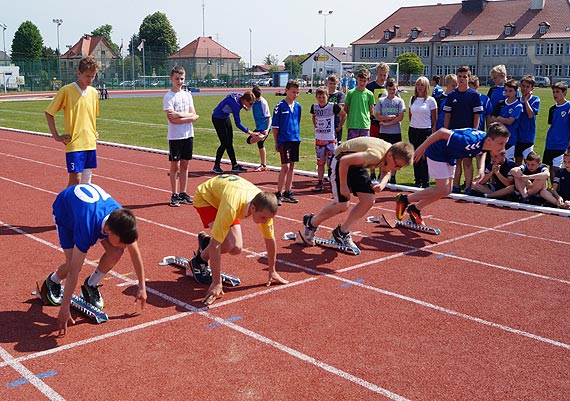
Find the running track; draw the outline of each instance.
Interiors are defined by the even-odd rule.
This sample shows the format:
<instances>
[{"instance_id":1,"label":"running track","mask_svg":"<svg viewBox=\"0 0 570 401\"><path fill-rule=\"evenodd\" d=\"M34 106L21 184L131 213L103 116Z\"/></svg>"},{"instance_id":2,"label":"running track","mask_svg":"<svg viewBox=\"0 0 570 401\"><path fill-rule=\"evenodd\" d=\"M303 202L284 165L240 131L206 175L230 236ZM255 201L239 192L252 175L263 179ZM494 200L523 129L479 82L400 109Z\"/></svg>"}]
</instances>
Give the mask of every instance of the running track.
<instances>
[{"instance_id":1,"label":"running track","mask_svg":"<svg viewBox=\"0 0 570 401\"><path fill-rule=\"evenodd\" d=\"M164 155L99 145L99 166L93 180L138 215L149 297L144 313L136 313L133 301L135 276L127 255L104 281L103 293L111 321L98 326L81 317L64 338L54 337L58 308L43 307L31 293L35 281L43 278L63 261L51 215L51 202L67 182L63 150L50 138L0 130L0 272L0 400L158 400L393 400L566 400L570 391L570 272L567 261L570 250L570 225L566 217L443 199L426 212L429 223L443 230L440 236L384 228L362 221L354 238L363 251L358 258L319 248L307 248L280 239L284 232L298 230L303 213L317 210L331 200L328 193L312 195L313 178L296 175L295 188L301 201L298 205L283 204L277 217L278 269L291 284L266 288L262 236L250 221L243 222L245 252L235 257L223 257L223 270L241 277L243 286L230 290L207 310L199 301L206 291L174 268L156 265L165 255L191 256L201 227L193 207L168 208L168 164ZM210 176L211 161L191 161L190 189ZM266 190L275 190L277 172L245 173L245 177ZM381 193L371 214L393 211L395 191ZM98 245L89 252L81 280L91 272L102 251ZM329 220L318 232L325 237L341 218Z\"/></svg>"}]
</instances>

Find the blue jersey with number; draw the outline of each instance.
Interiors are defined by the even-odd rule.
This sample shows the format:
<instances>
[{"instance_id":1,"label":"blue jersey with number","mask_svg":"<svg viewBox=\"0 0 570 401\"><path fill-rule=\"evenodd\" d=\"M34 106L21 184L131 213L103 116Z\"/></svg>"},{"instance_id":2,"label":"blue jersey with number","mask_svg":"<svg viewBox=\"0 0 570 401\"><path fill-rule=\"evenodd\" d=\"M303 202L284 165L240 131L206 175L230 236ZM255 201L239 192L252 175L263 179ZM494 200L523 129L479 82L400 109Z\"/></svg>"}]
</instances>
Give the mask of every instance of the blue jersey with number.
<instances>
[{"instance_id":1,"label":"blue jersey with number","mask_svg":"<svg viewBox=\"0 0 570 401\"><path fill-rule=\"evenodd\" d=\"M103 232L104 225L109 215L112 211L122 207L108 193L98 186L94 184L80 184L74 186L68 187L58 194L53 204L53 213L55 221L59 231L64 231L67 235L67 239L73 243L62 243L62 248L67 249L76 246L80 251L85 253L99 240L108 237ZM62 242L65 237L64 233L60 232L60 238Z\"/></svg>"},{"instance_id":2,"label":"blue jersey with number","mask_svg":"<svg viewBox=\"0 0 570 401\"><path fill-rule=\"evenodd\" d=\"M483 145L486 138L486 132L477 130L472 128L465 129L458 129L452 130L452 134L448 140L440 140L430 145L426 150L425 155L434 161L445 162L455 166L456 159L471 158L483 152Z\"/></svg>"},{"instance_id":3,"label":"blue jersey with number","mask_svg":"<svg viewBox=\"0 0 570 401\"><path fill-rule=\"evenodd\" d=\"M549 111L548 123L550 124L546 137L545 150L561 150L562 152L568 148L570 139L570 102L568 101L560 105L556 104L551 107Z\"/></svg>"}]
</instances>

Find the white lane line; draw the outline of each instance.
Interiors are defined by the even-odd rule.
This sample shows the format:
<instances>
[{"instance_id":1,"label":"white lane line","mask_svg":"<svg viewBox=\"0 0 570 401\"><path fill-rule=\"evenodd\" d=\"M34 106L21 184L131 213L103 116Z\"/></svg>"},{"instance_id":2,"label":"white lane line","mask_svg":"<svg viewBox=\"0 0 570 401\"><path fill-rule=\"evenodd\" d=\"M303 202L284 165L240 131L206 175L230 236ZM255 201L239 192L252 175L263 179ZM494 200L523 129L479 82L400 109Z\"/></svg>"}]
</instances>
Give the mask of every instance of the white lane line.
<instances>
[{"instance_id":1,"label":"white lane line","mask_svg":"<svg viewBox=\"0 0 570 401\"><path fill-rule=\"evenodd\" d=\"M4 348L0 347L0 356L5 362L5 364L9 366L16 371L25 379L36 388L44 395L50 400L57 401L65 401L65 399L53 389L49 386L42 380L37 377L33 372L26 368L23 364L19 362L8 353Z\"/></svg>"}]
</instances>

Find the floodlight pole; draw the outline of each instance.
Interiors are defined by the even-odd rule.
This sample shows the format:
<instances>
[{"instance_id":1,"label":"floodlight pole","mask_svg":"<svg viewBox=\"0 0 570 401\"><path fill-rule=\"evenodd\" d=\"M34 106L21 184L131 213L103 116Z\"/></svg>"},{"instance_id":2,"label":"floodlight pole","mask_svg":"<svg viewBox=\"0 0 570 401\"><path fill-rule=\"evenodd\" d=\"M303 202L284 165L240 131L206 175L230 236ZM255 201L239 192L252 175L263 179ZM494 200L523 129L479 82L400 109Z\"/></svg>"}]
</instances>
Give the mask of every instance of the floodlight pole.
<instances>
[{"instance_id":1,"label":"floodlight pole","mask_svg":"<svg viewBox=\"0 0 570 401\"><path fill-rule=\"evenodd\" d=\"M53 23L57 24L57 43L58 63L58 77L60 80L62 79L61 74L61 63L60 56L61 58L60 48L59 29L59 28L63 23L63 19L57 18L53 18Z\"/></svg>"},{"instance_id":2,"label":"floodlight pole","mask_svg":"<svg viewBox=\"0 0 570 401\"><path fill-rule=\"evenodd\" d=\"M326 17L327 17L333 14L333 10L329 10L325 12L322 11L324 10L319 10L318 13L318 15L322 15L324 18L324 38L323 47L326 47L326 42L327 44L326 37Z\"/></svg>"},{"instance_id":3,"label":"floodlight pole","mask_svg":"<svg viewBox=\"0 0 570 401\"><path fill-rule=\"evenodd\" d=\"M6 52L5 37L5 32L7 28L7 25L3 23L0 23L0 27L2 27L3 31L3 45L4 57L4 61L6 61L7 56Z\"/></svg>"}]
</instances>

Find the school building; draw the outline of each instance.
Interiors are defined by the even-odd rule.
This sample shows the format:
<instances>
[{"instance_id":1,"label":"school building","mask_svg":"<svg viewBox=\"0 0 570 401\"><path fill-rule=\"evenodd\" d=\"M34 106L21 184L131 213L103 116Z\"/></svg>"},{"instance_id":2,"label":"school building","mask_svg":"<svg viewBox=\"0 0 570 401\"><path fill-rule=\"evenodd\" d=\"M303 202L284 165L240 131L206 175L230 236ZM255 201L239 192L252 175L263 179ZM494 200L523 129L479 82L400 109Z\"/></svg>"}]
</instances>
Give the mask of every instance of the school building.
<instances>
[{"instance_id":1,"label":"school building","mask_svg":"<svg viewBox=\"0 0 570 401\"><path fill-rule=\"evenodd\" d=\"M353 62L393 62L401 53L412 52L418 55L425 66L423 74L427 76L455 73L458 66L468 65L474 74L478 75L483 84L489 79L489 70L500 63L506 65L508 75L517 78L530 74L540 77L545 76L551 78L551 82L570 79L570 0L507 0L497 1L475 0L464 0L460 3L402 7L351 44L353 48Z\"/></svg>"}]
</instances>

